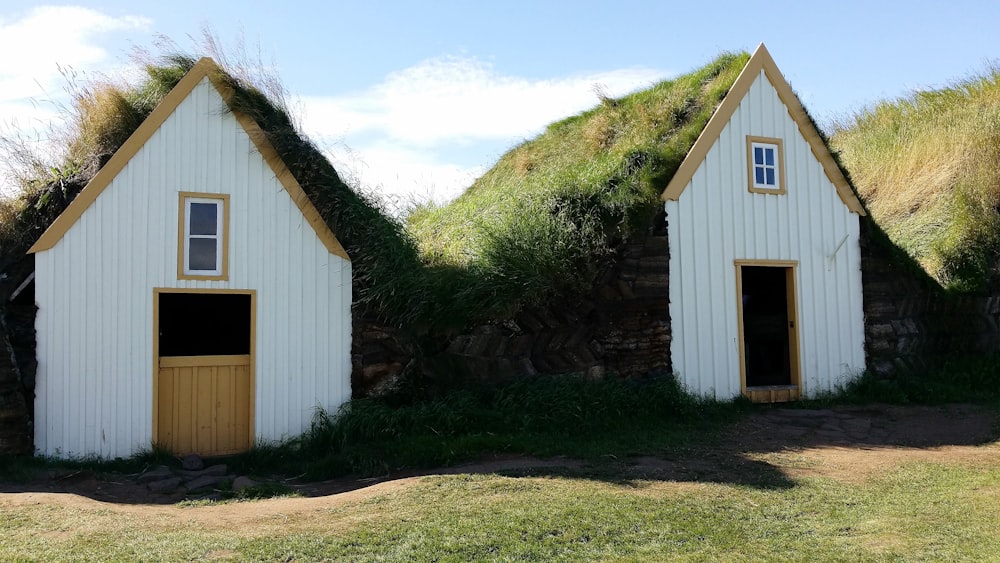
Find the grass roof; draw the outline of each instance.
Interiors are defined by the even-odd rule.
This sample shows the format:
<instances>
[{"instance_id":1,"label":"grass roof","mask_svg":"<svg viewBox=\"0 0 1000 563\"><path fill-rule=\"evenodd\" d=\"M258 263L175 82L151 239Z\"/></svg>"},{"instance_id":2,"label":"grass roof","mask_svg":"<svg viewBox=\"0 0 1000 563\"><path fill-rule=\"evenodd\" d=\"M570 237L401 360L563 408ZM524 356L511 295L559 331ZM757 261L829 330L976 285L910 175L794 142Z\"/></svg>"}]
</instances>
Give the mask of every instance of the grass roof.
<instances>
[{"instance_id":1,"label":"grass roof","mask_svg":"<svg viewBox=\"0 0 1000 563\"><path fill-rule=\"evenodd\" d=\"M1000 255L1000 71L994 71L970 77L946 88L917 92L907 97L880 103L836 124L831 144L836 149L873 218L885 231L891 240L916 260L930 276L947 289L963 291L974 290L985 285L993 274Z\"/></svg>"},{"instance_id":2,"label":"grass roof","mask_svg":"<svg viewBox=\"0 0 1000 563\"><path fill-rule=\"evenodd\" d=\"M458 198L446 206L417 208L407 222L419 244L422 260L432 269L464 273L465 285L454 288L451 301L455 308L474 308L488 318L502 318L524 306L590 288L595 275L620 242L638 229L645 229L660 206L661 193L749 59L748 53L724 54L702 68L619 99L603 98L596 108L550 125L542 134L513 148Z\"/></svg>"},{"instance_id":3,"label":"grass roof","mask_svg":"<svg viewBox=\"0 0 1000 563\"><path fill-rule=\"evenodd\" d=\"M231 107L255 119L352 258L356 303L392 324L429 337L421 341L441 346L442 336L464 330L471 324L508 320L524 307L557 298L569 298L591 289L596 274L605 266L619 244L637 230L645 230L662 205L658 197L749 59L746 53L726 54L698 70L619 99L603 98L596 108L553 124L537 138L515 147L450 205L420 207L410 215L407 228L384 212L378 201L347 186L321 152L297 130L273 84L256 81L244 71L219 59L224 81L234 89ZM198 59L190 55L167 55L145 64L145 77L133 84L100 83L79 93L74 105L74 133L68 137L66 162L26 180L24 193L0 210L0 260L18 259Z\"/></svg>"},{"instance_id":4,"label":"grass roof","mask_svg":"<svg viewBox=\"0 0 1000 563\"><path fill-rule=\"evenodd\" d=\"M384 213L378 201L348 187L316 146L298 131L285 106L280 86L273 78L256 76L244 67L227 65L223 59L220 79L233 89L230 108L252 118L257 122L351 258L355 283L355 302L399 323L406 322L414 312L407 298L423 280L411 272L420 272L416 246L401 224ZM20 178L23 193L0 203L0 270L23 259L27 250L167 94L195 64L199 58L182 54L168 54L144 64L145 76L133 83L119 83L107 80L97 82L77 91L74 96L70 130L65 142L65 158L58 166L34 167L34 174Z\"/></svg>"}]
</instances>

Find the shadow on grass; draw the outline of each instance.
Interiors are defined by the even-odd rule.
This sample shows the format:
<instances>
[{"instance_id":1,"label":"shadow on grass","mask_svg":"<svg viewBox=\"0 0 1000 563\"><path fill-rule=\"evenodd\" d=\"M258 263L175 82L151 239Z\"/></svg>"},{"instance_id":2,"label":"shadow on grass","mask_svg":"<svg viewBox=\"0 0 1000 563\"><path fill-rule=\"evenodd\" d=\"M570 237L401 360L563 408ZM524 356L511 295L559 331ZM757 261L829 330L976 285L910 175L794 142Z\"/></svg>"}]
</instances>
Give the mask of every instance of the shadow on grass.
<instances>
[{"instance_id":1,"label":"shadow on grass","mask_svg":"<svg viewBox=\"0 0 1000 563\"><path fill-rule=\"evenodd\" d=\"M730 484L777 491L796 487L796 481L785 466L767 459L768 454L792 453L817 448L833 447L866 450L909 448L928 449L950 446L979 446L1000 438L997 409L970 405L910 406L888 405L842 405L818 409L814 403L772 407L743 405L730 420L715 425L662 427L663 440L657 440L658 428L624 434L602 433L583 445L578 437L565 437L560 448L558 434L520 443L527 446L502 448L502 441L481 443L465 452L456 451L438 467L374 471L367 477L351 474L326 479L291 477L294 461L276 465L273 459L261 466L283 467L282 475L266 478L284 491L307 497L332 495L358 490L388 481L420 476L458 474L495 474L514 477L550 477L595 480L636 488L655 481ZM24 457L23 479L0 482L0 493L50 492L75 494L106 502L129 504L170 504L199 495L158 495L136 481L143 468L127 464L116 470L103 466L68 466ZM208 461L227 463L238 472L263 463L230 458ZM15 472L18 458L1 458L5 476ZM464 447L454 440L441 440L437 448ZM148 467L165 460L161 457L145 461ZM300 474L307 469L303 461Z\"/></svg>"}]
</instances>

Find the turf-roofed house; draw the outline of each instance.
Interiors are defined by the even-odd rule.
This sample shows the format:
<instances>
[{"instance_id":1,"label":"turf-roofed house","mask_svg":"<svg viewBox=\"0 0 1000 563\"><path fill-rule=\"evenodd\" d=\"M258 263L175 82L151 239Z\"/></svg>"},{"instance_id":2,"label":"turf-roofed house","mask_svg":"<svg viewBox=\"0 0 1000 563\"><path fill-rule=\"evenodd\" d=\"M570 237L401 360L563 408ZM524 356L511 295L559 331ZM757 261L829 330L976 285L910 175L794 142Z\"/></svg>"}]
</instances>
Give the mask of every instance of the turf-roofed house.
<instances>
[{"instance_id":1,"label":"turf-roofed house","mask_svg":"<svg viewBox=\"0 0 1000 563\"><path fill-rule=\"evenodd\" d=\"M763 45L756 50L663 192L670 245L670 315L673 328L671 351L673 368L693 391L725 397L743 394L760 401L788 400L830 390L864 370L865 362L859 217L866 212L809 116Z\"/></svg>"},{"instance_id":2,"label":"turf-roofed house","mask_svg":"<svg viewBox=\"0 0 1000 563\"><path fill-rule=\"evenodd\" d=\"M232 104L232 84L210 58L195 63L34 244L37 357L34 416L34 445L37 453L61 457L128 456L157 443L177 453L226 454L247 450L256 440L279 440L305 432L318 407L334 411L350 398L351 286L352 264L342 245L254 118Z\"/></svg>"},{"instance_id":3,"label":"turf-roofed house","mask_svg":"<svg viewBox=\"0 0 1000 563\"><path fill-rule=\"evenodd\" d=\"M825 141L762 44L754 53L726 53L700 69L614 100L603 95L598 107L550 125L541 135L512 149L452 204L411 215L410 222L426 260L490 274L483 292L514 311L512 320L452 341L449 351L471 365L547 373L579 372L594 377L673 373L694 394L727 399L745 395L756 401L786 401L832 390L866 368L859 229L864 209ZM575 301L566 297L572 289L580 297Z\"/></svg>"}]
</instances>

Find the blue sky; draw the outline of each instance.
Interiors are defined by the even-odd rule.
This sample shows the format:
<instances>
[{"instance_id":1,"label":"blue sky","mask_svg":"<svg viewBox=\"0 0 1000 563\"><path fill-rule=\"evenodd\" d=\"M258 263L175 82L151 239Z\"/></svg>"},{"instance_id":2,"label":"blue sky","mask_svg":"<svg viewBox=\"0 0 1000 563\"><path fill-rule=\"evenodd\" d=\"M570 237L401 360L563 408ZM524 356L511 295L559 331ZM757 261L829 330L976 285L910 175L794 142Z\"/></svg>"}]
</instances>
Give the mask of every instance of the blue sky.
<instances>
[{"instance_id":1,"label":"blue sky","mask_svg":"<svg viewBox=\"0 0 1000 563\"><path fill-rule=\"evenodd\" d=\"M550 1L374 1L283 2L179 0L152 3L114 0L82 0L71 5L3 0L0 15L0 128L33 131L57 116L53 102L66 101L58 64L82 74L123 72L132 47L153 48L157 35L168 36L183 48L194 49L193 37L208 25L230 51L242 36L245 47L274 68L289 92L304 129L328 149L344 174L395 199L444 200L455 195L511 146L538 133L548 123L595 105L594 84L616 96L702 65L724 50L751 50L763 41L811 113L824 125L876 100L905 95L914 89L940 86L1000 60L996 28L1000 21L1000 3L992 1L910 2L786 2Z\"/></svg>"}]
</instances>

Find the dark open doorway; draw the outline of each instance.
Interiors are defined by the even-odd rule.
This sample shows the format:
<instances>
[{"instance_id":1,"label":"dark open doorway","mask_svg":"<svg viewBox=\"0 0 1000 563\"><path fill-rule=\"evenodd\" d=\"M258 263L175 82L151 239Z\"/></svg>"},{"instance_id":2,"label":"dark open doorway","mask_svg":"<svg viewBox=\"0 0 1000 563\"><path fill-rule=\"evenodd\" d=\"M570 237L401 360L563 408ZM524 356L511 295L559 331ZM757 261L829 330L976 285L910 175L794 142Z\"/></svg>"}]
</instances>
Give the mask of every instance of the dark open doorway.
<instances>
[{"instance_id":1,"label":"dark open doorway","mask_svg":"<svg viewBox=\"0 0 1000 563\"><path fill-rule=\"evenodd\" d=\"M240 355L250 354L251 342L251 296L247 294L201 293L159 293L159 353L161 357L177 356Z\"/></svg>"},{"instance_id":2,"label":"dark open doorway","mask_svg":"<svg viewBox=\"0 0 1000 563\"><path fill-rule=\"evenodd\" d=\"M794 316L793 269L789 267L772 266L740 265L743 356L745 383L746 388L796 385L797 379L794 368L795 348Z\"/></svg>"}]
</instances>

